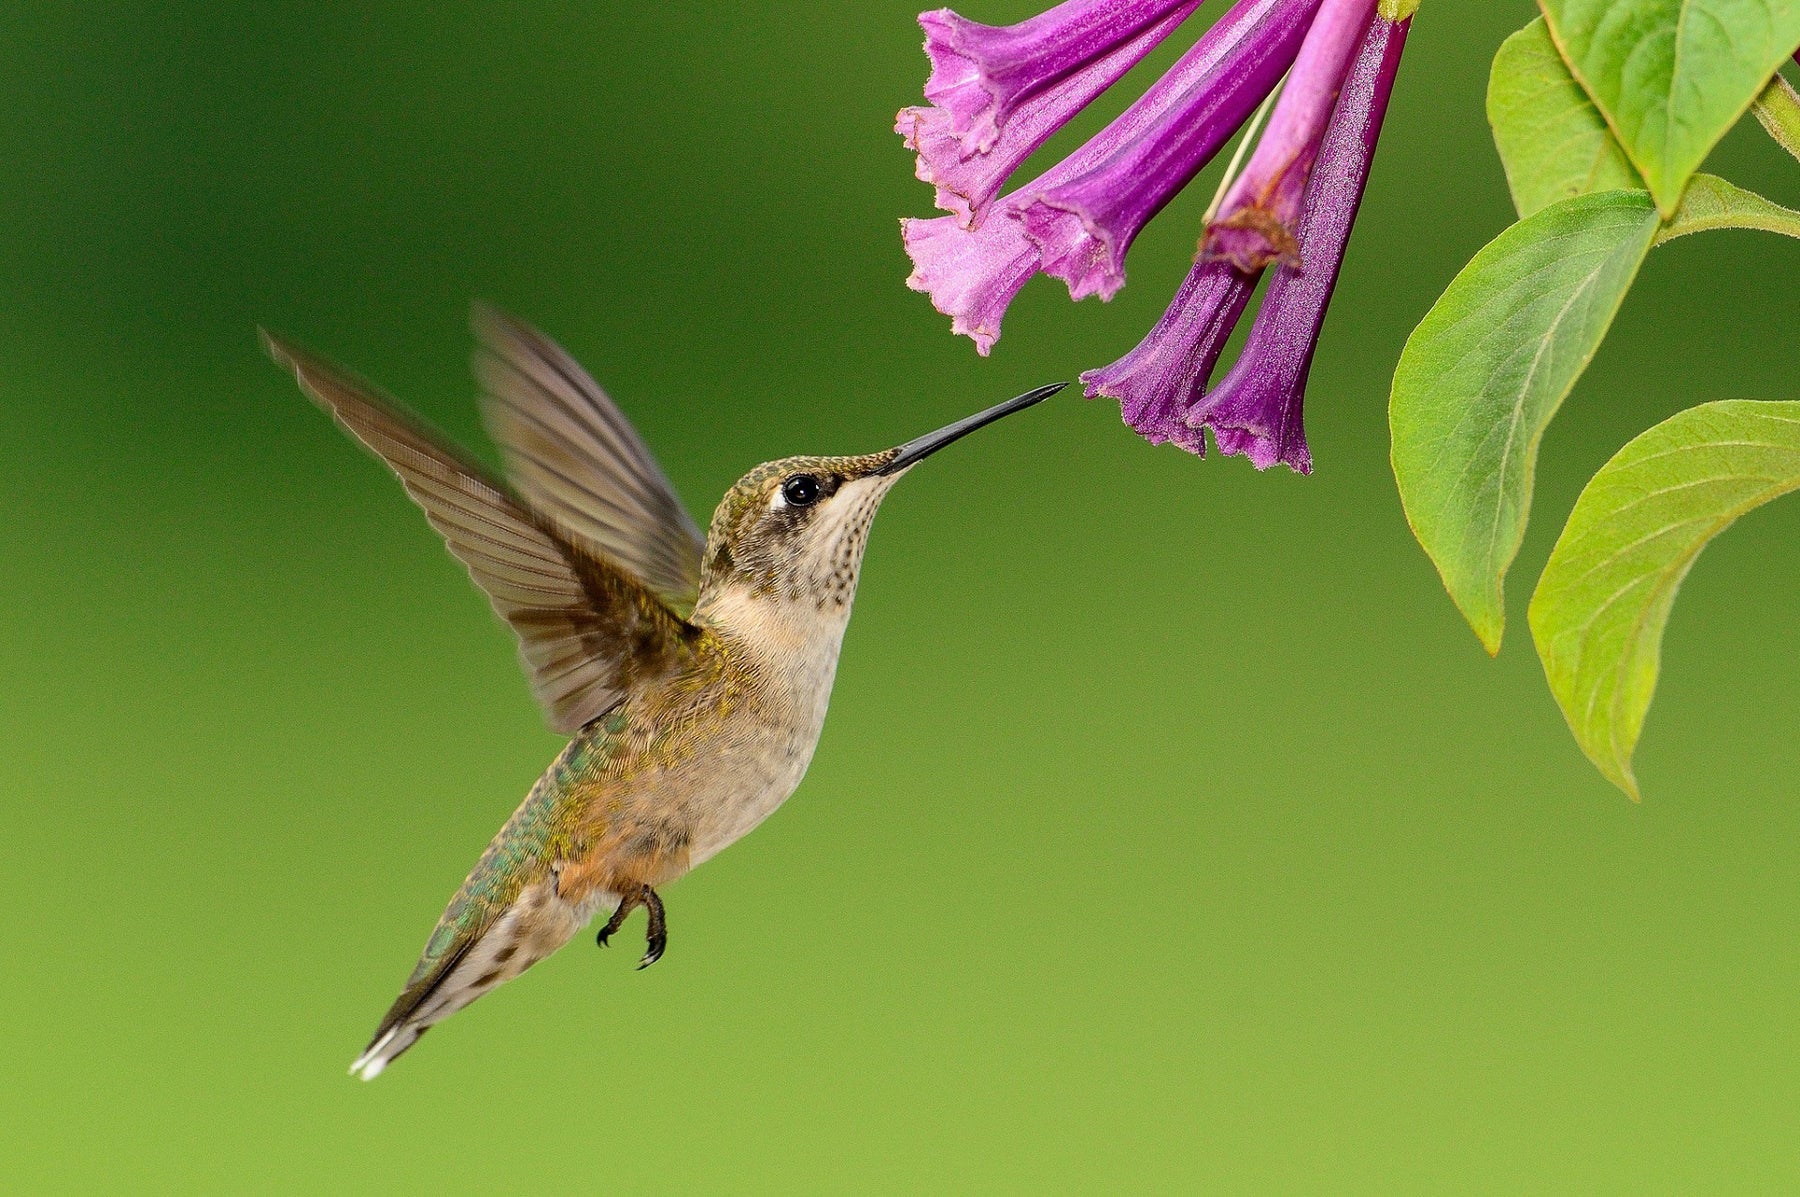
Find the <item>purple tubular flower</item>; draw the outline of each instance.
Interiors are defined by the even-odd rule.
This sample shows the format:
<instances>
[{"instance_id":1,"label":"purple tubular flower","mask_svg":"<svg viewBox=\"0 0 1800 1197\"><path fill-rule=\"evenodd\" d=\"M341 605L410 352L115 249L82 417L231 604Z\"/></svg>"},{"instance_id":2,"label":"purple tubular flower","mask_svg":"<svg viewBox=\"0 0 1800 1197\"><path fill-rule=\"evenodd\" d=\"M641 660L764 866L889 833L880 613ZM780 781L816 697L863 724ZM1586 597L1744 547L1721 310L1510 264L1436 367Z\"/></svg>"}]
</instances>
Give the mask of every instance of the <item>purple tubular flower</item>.
<instances>
[{"instance_id":1,"label":"purple tubular flower","mask_svg":"<svg viewBox=\"0 0 1800 1197\"><path fill-rule=\"evenodd\" d=\"M1185 423L1185 409L1200 396L1230 336L1254 290L1261 271L1248 275L1223 261L1197 261L1158 324L1136 348L1113 364L1081 374L1088 397L1107 396L1119 399L1124 421L1154 445L1167 442L1204 457L1204 432Z\"/></svg>"},{"instance_id":2,"label":"purple tubular flower","mask_svg":"<svg viewBox=\"0 0 1800 1197\"><path fill-rule=\"evenodd\" d=\"M971 336L980 355L987 356L1000 335L1002 317L1013 298L1038 269L1039 257L1016 221L991 216L974 229L964 229L955 216L901 219L904 246L915 267L905 282L909 288L929 294L936 310L952 318L952 334ZM1005 212L1015 197L1004 197L996 207L996 213Z\"/></svg>"},{"instance_id":3,"label":"purple tubular flower","mask_svg":"<svg viewBox=\"0 0 1800 1197\"><path fill-rule=\"evenodd\" d=\"M1012 111L997 136L985 151L977 150L970 136L957 130L953 110L942 107L911 107L901 110L896 119L896 131L917 154L916 177L936 187L936 206L957 216L959 224L968 229L981 220L1007 178L1056 131L1138 63L1193 13L1202 0L1185 0L1121 44L1021 102Z\"/></svg>"},{"instance_id":4,"label":"purple tubular flower","mask_svg":"<svg viewBox=\"0 0 1800 1197\"><path fill-rule=\"evenodd\" d=\"M1276 261L1299 265L1299 247L1293 228L1299 216L1306 185L1327 124L1362 35L1374 15L1375 0L1324 0L1293 66L1291 83L1278 100L1266 131L1241 175L1231 184L1203 238L1204 254L1228 259L1247 271Z\"/></svg>"},{"instance_id":5,"label":"purple tubular flower","mask_svg":"<svg viewBox=\"0 0 1800 1197\"><path fill-rule=\"evenodd\" d=\"M1028 237L1026 224L1015 217L1038 197L1087 174L1154 129L1176 138L1180 132L1162 128L1162 119L1198 91L1245 92L1232 106L1248 112L1265 97L1287 63L1272 61L1255 43L1264 33L1297 27L1285 38L1290 51L1297 51L1300 35L1321 0L1240 0L1156 85L1093 138L1035 180L998 199L975 228L962 228L955 216L902 220L903 240L915 267L906 285L931 295L935 309L953 318L953 331L974 338L978 352L987 356L1000 334L1000 322L1009 303L1043 262L1043 245ZM1167 197L1134 207L1144 221L1167 201ZM1118 239L1113 240L1121 257L1130 238ZM1246 81L1244 70L1252 63L1262 67ZM1220 117L1220 140L1230 132ZM1101 292L1108 297L1118 288L1116 283ZM1135 182L1122 177L1121 187Z\"/></svg>"},{"instance_id":6,"label":"purple tubular flower","mask_svg":"<svg viewBox=\"0 0 1800 1197\"><path fill-rule=\"evenodd\" d=\"M911 289L928 293L937 311L952 318L952 334L970 336L981 356L988 356L1001 331L1001 321L1010 302L1038 268L1038 255L1011 220L991 220L975 231L962 228L954 215L930 219L906 218L901 221L905 247L915 266L906 283Z\"/></svg>"},{"instance_id":7,"label":"purple tubular flower","mask_svg":"<svg viewBox=\"0 0 1800 1197\"><path fill-rule=\"evenodd\" d=\"M1259 470L1280 462L1301 473L1311 473L1311 460L1302 422L1304 387L1364 188L1411 21L1374 16L1368 21L1319 152L1295 234L1304 260L1300 266L1282 265L1275 272L1241 356L1222 382L1188 411L1187 422L1196 429L1211 425L1222 453L1246 455Z\"/></svg>"},{"instance_id":8,"label":"purple tubular flower","mask_svg":"<svg viewBox=\"0 0 1800 1197\"><path fill-rule=\"evenodd\" d=\"M1015 109L1026 99L1135 36L1144 27L1186 4L1186 0L1069 0L1039 15L1012 26L997 27L974 23L946 8L920 14L932 70L924 89L925 97L945 112L950 133L967 138L967 153L988 153Z\"/></svg>"},{"instance_id":9,"label":"purple tubular flower","mask_svg":"<svg viewBox=\"0 0 1800 1197\"><path fill-rule=\"evenodd\" d=\"M1136 128L1107 157L1089 156L1087 169L1064 180L1029 187L1030 201L1017 211L1029 239L1040 248L1044 272L1065 281L1074 300L1095 294L1109 300L1124 283L1124 258L1137 233L1196 175L1274 87L1297 55L1320 0L1240 0L1131 111L1143 110Z\"/></svg>"}]
</instances>

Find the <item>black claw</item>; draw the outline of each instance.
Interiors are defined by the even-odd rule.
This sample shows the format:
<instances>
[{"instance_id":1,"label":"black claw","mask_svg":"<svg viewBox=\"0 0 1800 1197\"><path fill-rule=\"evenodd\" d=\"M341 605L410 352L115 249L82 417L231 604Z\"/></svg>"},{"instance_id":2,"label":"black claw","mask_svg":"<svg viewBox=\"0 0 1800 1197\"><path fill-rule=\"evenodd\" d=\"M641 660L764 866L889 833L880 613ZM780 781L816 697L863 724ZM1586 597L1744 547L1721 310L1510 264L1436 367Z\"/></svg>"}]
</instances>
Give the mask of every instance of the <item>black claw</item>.
<instances>
[{"instance_id":1,"label":"black claw","mask_svg":"<svg viewBox=\"0 0 1800 1197\"><path fill-rule=\"evenodd\" d=\"M639 971L650 966L662 957L667 947L666 921L664 908L659 896L647 886L642 891L642 902L648 908L647 951L637 967Z\"/></svg>"},{"instance_id":2,"label":"black claw","mask_svg":"<svg viewBox=\"0 0 1800 1197\"><path fill-rule=\"evenodd\" d=\"M658 895L649 886L642 886L637 893L624 896L605 926L596 935L596 945L603 948L607 946L611 937L619 930L631 912L641 905L647 907L649 920L647 931L647 951L636 967L641 970L658 961L666 951L667 943L665 911Z\"/></svg>"},{"instance_id":3,"label":"black claw","mask_svg":"<svg viewBox=\"0 0 1800 1197\"><path fill-rule=\"evenodd\" d=\"M639 903L638 899L623 899L609 920L597 934L596 945L602 948L608 946L609 940L622 926L626 918Z\"/></svg>"}]
</instances>

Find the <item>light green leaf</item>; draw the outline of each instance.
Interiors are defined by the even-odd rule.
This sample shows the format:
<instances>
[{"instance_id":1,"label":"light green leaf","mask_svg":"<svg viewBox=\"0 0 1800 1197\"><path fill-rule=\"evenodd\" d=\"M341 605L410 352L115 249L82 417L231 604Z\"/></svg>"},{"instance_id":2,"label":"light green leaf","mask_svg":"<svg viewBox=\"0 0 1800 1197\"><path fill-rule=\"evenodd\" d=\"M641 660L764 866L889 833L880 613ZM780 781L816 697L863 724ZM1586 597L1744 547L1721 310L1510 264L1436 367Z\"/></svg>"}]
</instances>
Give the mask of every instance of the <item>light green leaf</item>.
<instances>
[{"instance_id":1,"label":"light green leaf","mask_svg":"<svg viewBox=\"0 0 1800 1197\"><path fill-rule=\"evenodd\" d=\"M1673 215L1686 183L1722 135L1742 116L1781 62L1800 45L1800 0L1540 0L1552 36L1570 70L1602 111L1617 138L1650 187L1664 216Z\"/></svg>"},{"instance_id":2,"label":"light green leaf","mask_svg":"<svg viewBox=\"0 0 1800 1197\"><path fill-rule=\"evenodd\" d=\"M1630 763L1657 680L1662 635L1679 586L1705 545L1747 511L1800 487L1800 402L1722 401L1690 408L1635 438L1597 473L1582 493L1556 545L1530 605L1529 621L1551 688L1579 744L1603 773L1634 799L1640 796Z\"/></svg>"},{"instance_id":3,"label":"light green leaf","mask_svg":"<svg viewBox=\"0 0 1800 1197\"><path fill-rule=\"evenodd\" d=\"M1536 453L1542 433L1603 339L1658 229L1657 212L1643 191L1611 191L1561 201L1515 224L1478 253L1450 285L1408 340L1395 374L1390 406L1393 467L1408 520L1445 582L1446 588L1490 653L1498 651L1504 625L1503 578L1522 541L1529 508Z\"/></svg>"},{"instance_id":4,"label":"light green leaf","mask_svg":"<svg viewBox=\"0 0 1800 1197\"><path fill-rule=\"evenodd\" d=\"M1723 228L1755 229L1800 238L1800 212L1779 205L1758 194L1711 175L1702 173L1693 177L1675 215L1657 234L1655 245L1692 233Z\"/></svg>"},{"instance_id":5,"label":"light green leaf","mask_svg":"<svg viewBox=\"0 0 1800 1197\"><path fill-rule=\"evenodd\" d=\"M1645 185L1589 97L1569 72L1550 37L1545 21L1540 17L1504 41L1492 64L1486 111L1519 216L1527 216L1558 200L1597 191L1641 188Z\"/></svg>"}]
</instances>

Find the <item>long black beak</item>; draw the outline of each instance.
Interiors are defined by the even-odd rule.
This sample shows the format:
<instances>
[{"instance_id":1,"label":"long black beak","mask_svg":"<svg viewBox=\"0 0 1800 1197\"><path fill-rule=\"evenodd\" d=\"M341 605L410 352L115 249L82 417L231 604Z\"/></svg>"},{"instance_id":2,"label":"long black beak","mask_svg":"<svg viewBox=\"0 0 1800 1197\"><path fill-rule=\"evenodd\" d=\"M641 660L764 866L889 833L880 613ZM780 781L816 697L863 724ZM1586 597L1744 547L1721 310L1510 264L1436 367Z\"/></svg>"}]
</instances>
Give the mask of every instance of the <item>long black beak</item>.
<instances>
[{"instance_id":1,"label":"long black beak","mask_svg":"<svg viewBox=\"0 0 1800 1197\"><path fill-rule=\"evenodd\" d=\"M940 449L989 424L1050 397L1066 387L1068 383L1057 383L1040 387L901 445L895 450L893 459L876 472L881 475L894 474L912 465Z\"/></svg>"}]
</instances>

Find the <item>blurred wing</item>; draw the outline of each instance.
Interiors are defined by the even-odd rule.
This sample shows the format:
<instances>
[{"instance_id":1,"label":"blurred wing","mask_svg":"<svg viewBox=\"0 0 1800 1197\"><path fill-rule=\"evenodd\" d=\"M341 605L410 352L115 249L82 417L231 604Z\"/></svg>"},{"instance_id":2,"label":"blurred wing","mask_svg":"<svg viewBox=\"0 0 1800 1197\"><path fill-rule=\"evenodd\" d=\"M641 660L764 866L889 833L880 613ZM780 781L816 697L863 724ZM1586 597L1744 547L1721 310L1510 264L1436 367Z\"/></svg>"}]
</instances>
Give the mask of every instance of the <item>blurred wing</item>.
<instances>
[{"instance_id":1,"label":"blurred wing","mask_svg":"<svg viewBox=\"0 0 1800 1197\"><path fill-rule=\"evenodd\" d=\"M473 367L484 391L483 406L488 427L505 454L509 476L528 500L627 568L678 610L690 612L697 597L705 540L646 445L614 403L566 352L534 329L496 310L477 304L472 323L479 342Z\"/></svg>"},{"instance_id":2,"label":"blurred wing","mask_svg":"<svg viewBox=\"0 0 1800 1197\"><path fill-rule=\"evenodd\" d=\"M516 634L532 688L554 729L570 734L618 703L634 677L670 665L687 626L634 578L571 538L397 405L327 363L264 332L264 344L278 363L294 370L302 390L397 473L403 485Z\"/></svg>"}]
</instances>

